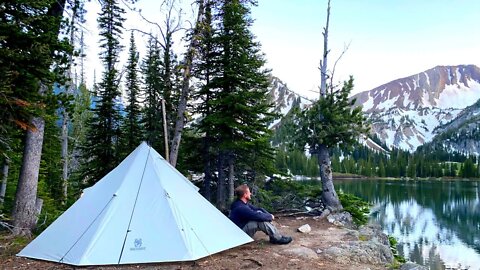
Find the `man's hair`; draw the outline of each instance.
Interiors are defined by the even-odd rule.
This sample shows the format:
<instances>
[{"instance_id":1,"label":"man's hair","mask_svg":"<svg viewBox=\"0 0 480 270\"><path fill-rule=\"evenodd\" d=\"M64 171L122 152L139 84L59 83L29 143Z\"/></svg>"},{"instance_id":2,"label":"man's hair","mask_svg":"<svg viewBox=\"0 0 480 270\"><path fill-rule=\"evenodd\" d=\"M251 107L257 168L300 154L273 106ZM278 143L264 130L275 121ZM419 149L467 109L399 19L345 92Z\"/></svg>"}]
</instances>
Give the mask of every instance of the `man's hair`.
<instances>
[{"instance_id":1,"label":"man's hair","mask_svg":"<svg viewBox=\"0 0 480 270\"><path fill-rule=\"evenodd\" d=\"M243 196L249 188L247 184L243 184L236 187L234 191L237 198L239 199L243 197Z\"/></svg>"}]
</instances>

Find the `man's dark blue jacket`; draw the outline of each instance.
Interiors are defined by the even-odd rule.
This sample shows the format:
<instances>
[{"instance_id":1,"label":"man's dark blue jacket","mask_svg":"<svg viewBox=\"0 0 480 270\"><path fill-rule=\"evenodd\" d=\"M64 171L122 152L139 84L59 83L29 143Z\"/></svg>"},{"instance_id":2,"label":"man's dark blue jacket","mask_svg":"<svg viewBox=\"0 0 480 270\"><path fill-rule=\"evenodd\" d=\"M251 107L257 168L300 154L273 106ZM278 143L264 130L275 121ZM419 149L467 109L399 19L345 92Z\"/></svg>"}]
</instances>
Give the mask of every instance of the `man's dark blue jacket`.
<instances>
[{"instance_id":1,"label":"man's dark blue jacket","mask_svg":"<svg viewBox=\"0 0 480 270\"><path fill-rule=\"evenodd\" d=\"M265 210L266 209L256 207L250 204L238 199L232 203L229 217L238 227L243 228L250 221L272 221L272 215Z\"/></svg>"}]
</instances>

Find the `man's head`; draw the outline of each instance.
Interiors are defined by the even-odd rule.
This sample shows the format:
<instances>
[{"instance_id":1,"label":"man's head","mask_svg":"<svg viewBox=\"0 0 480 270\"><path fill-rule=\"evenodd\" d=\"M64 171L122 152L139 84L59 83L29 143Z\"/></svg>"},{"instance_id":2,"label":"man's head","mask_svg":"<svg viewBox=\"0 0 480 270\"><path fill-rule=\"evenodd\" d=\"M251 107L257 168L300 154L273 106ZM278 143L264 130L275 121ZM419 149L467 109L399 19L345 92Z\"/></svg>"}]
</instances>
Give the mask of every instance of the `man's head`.
<instances>
[{"instance_id":1,"label":"man's head","mask_svg":"<svg viewBox=\"0 0 480 270\"><path fill-rule=\"evenodd\" d=\"M248 202L251 198L251 193L249 187L245 184L243 184L234 189L235 193L236 196L238 200L239 199L246 202L247 200Z\"/></svg>"}]
</instances>

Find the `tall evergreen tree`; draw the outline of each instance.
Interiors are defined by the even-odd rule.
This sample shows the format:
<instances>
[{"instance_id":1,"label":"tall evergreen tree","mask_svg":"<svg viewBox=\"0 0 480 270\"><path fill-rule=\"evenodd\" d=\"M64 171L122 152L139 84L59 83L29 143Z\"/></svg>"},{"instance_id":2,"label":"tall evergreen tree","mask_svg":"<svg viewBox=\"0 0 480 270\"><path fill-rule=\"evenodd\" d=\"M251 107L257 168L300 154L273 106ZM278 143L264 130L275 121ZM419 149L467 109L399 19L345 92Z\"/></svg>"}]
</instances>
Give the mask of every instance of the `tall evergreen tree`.
<instances>
[{"instance_id":1,"label":"tall evergreen tree","mask_svg":"<svg viewBox=\"0 0 480 270\"><path fill-rule=\"evenodd\" d=\"M163 91L163 87L161 83L161 58L159 45L155 38L151 38L148 43L147 48L147 54L142 64L143 84L143 92L145 99L142 114L142 121L141 123L145 132L145 140L153 147L163 154L165 150L163 142L162 120L161 101L161 92Z\"/></svg>"},{"instance_id":2,"label":"tall evergreen tree","mask_svg":"<svg viewBox=\"0 0 480 270\"><path fill-rule=\"evenodd\" d=\"M73 180L72 178L69 184L70 186L69 193L74 194L85 184L80 170L82 164L86 163L89 158L82 154L82 148L86 143L88 130L88 126L94 113L91 110L92 98L90 92L82 80L75 95L72 117L72 128L71 132L72 154L70 165Z\"/></svg>"},{"instance_id":3,"label":"tall evergreen tree","mask_svg":"<svg viewBox=\"0 0 480 270\"><path fill-rule=\"evenodd\" d=\"M138 146L142 140L142 129L140 124L141 120L141 109L139 101L140 94L140 90L138 76L138 55L133 33L132 31L130 41L129 56L126 68L126 90L128 98L128 103L125 109L125 116L122 131L123 135L122 152L122 156L128 154Z\"/></svg>"},{"instance_id":4,"label":"tall evergreen tree","mask_svg":"<svg viewBox=\"0 0 480 270\"><path fill-rule=\"evenodd\" d=\"M220 72L210 79L209 87L214 89L214 96L210 97L210 114L203 119L208 125L216 141L218 154L217 168L218 172L217 197L217 203L220 208L225 208L227 190L229 199L233 199L233 178L236 161L241 158L241 153L257 152L258 156L267 155L268 151L264 151L269 145L262 144L262 149L254 149L260 144L256 143L269 135L267 124L270 119L269 111L272 105L267 100L268 72L262 68L265 62L260 52L259 46L249 29L253 21L249 17L252 1L225 0L218 3L217 17L218 27L216 34L213 38L213 42L218 49L216 57L212 61L213 69ZM227 171L228 173L228 189L227 186Z\"/></svg>"},{"instance_id":5,"label":"tall evergreen tree","mask_svg":"<svg viewBox=\"0 0 480 270\"><path fill-rule=\"evenodd\" d=\"M5 2L0 10L0 28L2 35L0 42L0 74L0 110L0 116L3 124L0 130L0 154L4 154L4 149L8 149L8 141L4 140L4 134L7 138L12 135L7 133L12 122L27 130L24 145L22 165L15 198L15 204L12 212L14 230L14 234L30 234L36 223L36 213L42 207L37 198L37 190L45 123L44 117L49 113L44 109L57 102L49 102L51 97L50 93L53 82L60 79L57 75L64 65L65 53L69 51L66 41L61 41L58 36L62 25L62 17L65 1L38 1Z\"/></svg>"},{"instance_id":6,"label":"tall evergreen tree","mask_svg":"<svg viewBox=\"0 0 480 270\"><path fill-rule=\"evenodd\" d=\"M88 162L84 168L84 175L88 177L89 184L92 184L108 173L112 169L116 166L118 161L117 150L119 135L119 131L120 115L117 103L120 96L119 83L119 75L116 66L121 49L120 40L123 28L122 24L125 19L122 17L125 12L118 4L116 0L104 0L99 2L101 3L101 9L98 20L101 38L100 43L100 47L104 50L100 53L100 57L103 62L105 68L102 80L99 84L99 90L98 97L95 101L94 115L90 124L87 142L84 152L88 158Z\"/></svg>"},{"instance_id":7,"label":"tall evergreen tree","mask_svg":"<svg viewBox=\"0 0 480 270\"><path fill-rule=\"evenodd\" d=\"M193 95L193 99L200 100L200 102L196 103L194 109L200 115L202 120L195 125L197 129L203 132L201 153L202 154L204 179L203 194L206 199L211 200L211 185L214 178L213 169L216 158L212 147L214 140L211 129L212 125L205 117L211 113L212 104L211 101L215 91L210 82L213 77L219 75L212 64L213 59L217 54L216 45L213 40L214 31L213 26L212 10L213 2L210 0L206 0L204 8L205 17L198 25L198 56L194 59L192 71L193 75L197 80L196 88L199 89Z\"/></svg>"}]
</instances>

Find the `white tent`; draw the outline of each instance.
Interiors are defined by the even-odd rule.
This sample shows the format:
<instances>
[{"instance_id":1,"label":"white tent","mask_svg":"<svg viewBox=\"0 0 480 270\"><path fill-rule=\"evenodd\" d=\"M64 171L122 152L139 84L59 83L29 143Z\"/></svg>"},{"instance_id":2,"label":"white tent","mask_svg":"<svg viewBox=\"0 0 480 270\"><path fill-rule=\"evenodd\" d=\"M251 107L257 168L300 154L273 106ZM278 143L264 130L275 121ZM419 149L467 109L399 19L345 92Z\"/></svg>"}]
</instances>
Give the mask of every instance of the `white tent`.
<instances>
[{"instance_id":1,"label":"white tent","mask_svg":"<svg viewBox=\"0 0 480 270\"><path fill-rule=\"evenodd\" d=\"M81 198L19 253L18 256L58 262L74 265L95 265L128 264L195 260L221 251L254 241L198 193L198 189L174 168L153 149L144 142L113 170L94 185L86 190Z\"/></svg>"}]
</instances>

